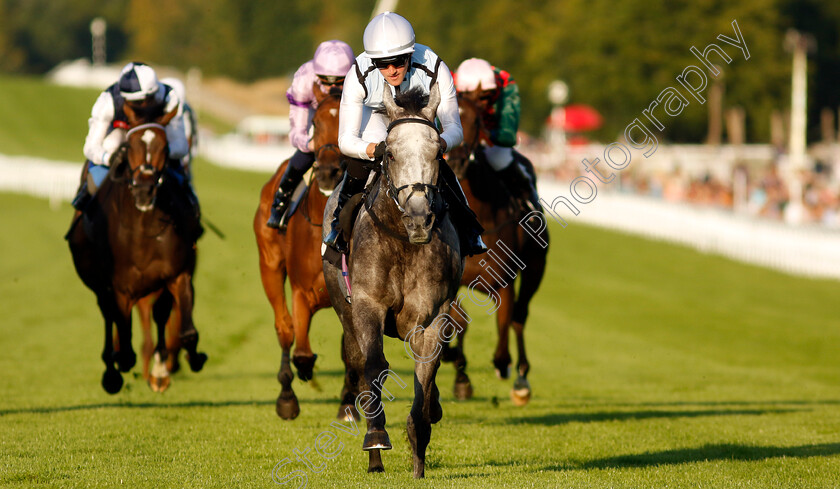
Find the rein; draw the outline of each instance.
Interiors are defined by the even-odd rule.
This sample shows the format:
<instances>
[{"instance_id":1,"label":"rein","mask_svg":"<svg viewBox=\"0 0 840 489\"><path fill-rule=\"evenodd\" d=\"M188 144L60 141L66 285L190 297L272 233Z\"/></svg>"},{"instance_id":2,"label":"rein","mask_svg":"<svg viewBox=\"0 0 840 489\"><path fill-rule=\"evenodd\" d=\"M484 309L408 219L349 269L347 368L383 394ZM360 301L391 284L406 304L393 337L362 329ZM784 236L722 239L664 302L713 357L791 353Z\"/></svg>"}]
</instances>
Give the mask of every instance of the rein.
<instances>
[{"instance_id":1,"label":"rein","mask_svg":"<svg viewBox=\"0 0 840 489\"><path fill-rule=\"evenodd\" d=\"M165 127L163 125L156 123L145 123L134 127L128 130L126 134L126 138L142 129L156 128L165 131Z\"/></svg>"}]
</instances>

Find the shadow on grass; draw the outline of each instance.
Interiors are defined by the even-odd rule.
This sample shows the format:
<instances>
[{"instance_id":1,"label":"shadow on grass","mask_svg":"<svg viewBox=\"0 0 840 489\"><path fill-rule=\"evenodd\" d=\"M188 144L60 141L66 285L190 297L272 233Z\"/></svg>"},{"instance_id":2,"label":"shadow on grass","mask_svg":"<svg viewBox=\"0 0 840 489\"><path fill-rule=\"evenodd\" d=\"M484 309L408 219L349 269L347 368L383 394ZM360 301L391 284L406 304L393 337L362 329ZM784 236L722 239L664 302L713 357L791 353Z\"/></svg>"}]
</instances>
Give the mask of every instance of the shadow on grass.
<instances>
[{"instance_id":1,"label":"shadow on grass","mask_svg":"<svg viewBox=\"0 0 840 489\"><path fill-rule=\"evenodd\" d=\"M757 461L775 458L800 458L832 456L840 454L840 443L827 443L786 447L764 446L753 446L733 444L721 444L707 445L696 448L675 449L656 452L651 452L635 455L626 455L595 460L582 464L576 468L583 469L591 469L643 467L701 462L726 461ZM569 470L568 466L556 466L546 468L546 470Z\"/></svg>"},{"instance_id":2,"label":"shadow on grass","mask_svg":"<svg viewBox=\"0 0 840 489\"><path fill-rule=\"evenodd\" d=\"M530 424L551 426L560 425L576 422L581 423L669 418L686 418L720 416L754 416L770 414L783 414L802 411L801 409L738 409L730 410L715 409L711 410L650 410L578 413L555 413L538 416L529 416L512 418L502 421L503 424Z\"/></svg>"},{"instance_id":3,"label":"shadow on grass","mask_svg":"<svg viewBox=\"0 0 840 489\"><path fill-rule=\"evenodd\" d=\"M202 407L217 407L250 406L275 405L276 400L267 400L263 401L251 400L244 400L240 401L190 401L171 403L160 403L148 402L138 403L132 402L102 403L82 405L45 407L22 408L16 409L0 410L0 416L15 414L45 414L78 411L101 409L127 408L131 409L144 408L179 408Z\"/></svg>"}]
</instances>

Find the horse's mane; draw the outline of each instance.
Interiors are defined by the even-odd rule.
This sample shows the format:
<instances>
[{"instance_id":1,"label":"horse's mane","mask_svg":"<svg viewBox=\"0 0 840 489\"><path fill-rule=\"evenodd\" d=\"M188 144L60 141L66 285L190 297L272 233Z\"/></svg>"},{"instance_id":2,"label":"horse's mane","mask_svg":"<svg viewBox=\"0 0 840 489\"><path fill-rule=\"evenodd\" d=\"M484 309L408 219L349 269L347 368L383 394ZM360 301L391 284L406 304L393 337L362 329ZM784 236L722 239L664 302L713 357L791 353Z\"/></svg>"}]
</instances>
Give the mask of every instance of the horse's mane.
<instances>
[{"instance_id":1,"label":"horse's mane","mask_svg":"<svg viewBox=\"0 0 840 489\"><path fill-rule=\"evenodd\" d=\"M421 111L427 106L429 99L429 94L424 92L424 90L420 87L414 87L407 91L398 94L395 99L395 103L406 111L408 115L417 116L421 116Z\"/></svg>"}]
</instances>

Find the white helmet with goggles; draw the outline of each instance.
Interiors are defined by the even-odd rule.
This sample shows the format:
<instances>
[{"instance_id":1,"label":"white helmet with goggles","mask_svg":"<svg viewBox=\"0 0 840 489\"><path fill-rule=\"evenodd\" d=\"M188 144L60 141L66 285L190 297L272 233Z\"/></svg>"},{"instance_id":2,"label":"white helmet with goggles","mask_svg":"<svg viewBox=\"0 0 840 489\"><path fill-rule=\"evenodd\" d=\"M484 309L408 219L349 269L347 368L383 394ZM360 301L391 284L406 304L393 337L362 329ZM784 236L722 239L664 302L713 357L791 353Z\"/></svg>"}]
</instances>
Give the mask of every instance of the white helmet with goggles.
<instances>
[{"instance_id":1,"label":"white helmet with goggles","mask_svg":"<svg viewBox=\"0 0 840 489\"><path fill-rule=\"evenodd\" d=\"M160 87L155 71L149 66L143 63L133 62L126 65L122 70L118 84L121 96L126 100L131 102L144 100L158 94Z\"/></svg>"},{"instance_id":2,"label":"white helmet with goggles","mask_svg":"<svg viewBox=\"0 0 840 489\"><path fill-rule=\"evenodd\" d=\"M456 90L459 92L469 92L474 90L480 86L482 90L491 90L496 88L495 74L491 65L485 60L477 58L471 58L462 62L456 70Z\"/></svg>"},{"instance_id":3,"label":"white helmet with goggles","mask_svg":"<svg viewBox=\"0 0 840 489\"><path fill-rule=\"evenodd\" d=\"M385 12L378 15L371 20L364 31L363 42L366 54L372 59L391 58L412 53L414 51L415 35L412 26L404 17L392 12Z\"/></svg>"}]
</instances>

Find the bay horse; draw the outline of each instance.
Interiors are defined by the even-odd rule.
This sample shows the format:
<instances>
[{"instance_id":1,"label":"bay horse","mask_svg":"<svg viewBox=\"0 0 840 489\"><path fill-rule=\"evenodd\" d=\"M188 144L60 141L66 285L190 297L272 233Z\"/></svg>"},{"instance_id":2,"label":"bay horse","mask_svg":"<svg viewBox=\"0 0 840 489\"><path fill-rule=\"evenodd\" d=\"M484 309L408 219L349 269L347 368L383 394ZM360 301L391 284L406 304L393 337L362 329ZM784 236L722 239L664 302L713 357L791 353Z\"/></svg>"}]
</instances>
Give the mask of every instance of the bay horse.
<instances>
[{"instance_id":1,"label":"bay horse","mask_svg":"<svg viewBox=\"0 0 840 489\"><path fill-rule=\"evenodd\" d=\"M317 356L312 351L309 339L310 320L316 311L330 306L330 299L325 286L321 263L321 232L327 199L343 176L342 156L338 148L338 115L341 91L336 89L325 95L318 86L314 84L313 89L318 105L313 118L313 139L316 161L313 167L314 176L296 212L289 218L286 230L282 232L265 225L276 189L289 161L285 161L262 188L258 207L253 220L253 228L258 246L260 271L263 287L274 312L274 327L283 353L277 379L282 387L276 403L276 412L282 419L295 419L301 411L291 384L294 378L290 365L290 349L295 343L295 350L291 358L302 381L313 379L313 368ZM350 406L355 416L354 402L356 381L347 370L345 377L345 387L341 394L343 407L339 410L339 419L346 414L344 407ZM291 316L286 298L285 282L288 277L292 291Z\"/></svg>"},{"instance_id":2,"label":"bay horse","mask_svg":"<svg viewBox=\"0 0 840 489\"><path fill-rule=\"evenodd\" d=\"M436 83L427 98L418 87L402 93L395 101L387 87L384 91L384 106L390 123L386 140L387 150L381 166L381 177L366 193L363 206L353 224L348 263L351 303L347 303L340 281L344 280L340 269L327 257L324 261L324 274L331 301L343 325L345 356L359 377L358 407L363 397L367 401L359 408L368 420L362 448L369 452L369 472L384 472L380 451L392 448L385 426L385 416L381 396L383 392L394 399L382 385L389 376L403 388L407 385L391 370L383 352L383 335L400 338L415 359L414 378L414 400L407 419L407 432L413 456L413 474L416 479L424 476L426 451L431 435L431 425L441 420L442 411L435 379L446 321L448 311L459 285L463 268L457 233L448 215L444 212L438 187L440 144L438 131L433 121L441 97ZM325 212L333 212L337 199L332 195Z\"/></svg>"},{"instance_id":3,"label":"bay horse","mask_svg":"<svg viewBox=\"0 0 840 489\"><path fill-rule=\"evenodd\" d=\"M198 335L192 320L194 293L192 281L196 264L196 243L201 227L180 184L167 174L166 139L165 125L178 113L176 109L149 122L143 120L126 104L125 109L128 120L126 157L114 165L82 215L74 223L67 235L76 270L85 285L94 292L105 323L105 342L102 359L106 367L101 383L107 393L118 393L124 383L120 372L128 372L137 362L131 343L132 308L142 300L150 301L157 296L151 308L158 330L158 341L154 351L155 363L149 378L152 389L160 391L170 384L167 366L166 325L174 307L178 318L179 342L186 349L191 369L197 373L203 366L208 356L197 351Z\"/></svg>"},{"instance_id":4,"label":"bay horse","mask_svg":"<svg viewBox=\"0 0 840 489\"><path fill-rule=\"evenodd\" d=\"M479 289L491 293L493 307L497 307L496 314L498 337L493 362L498 378L508 379L511 360L509 349L509 331L512 326L516 336L518 350L517 375L511 394L512 402L520 407L530 401L531 389L527 377L530 368L525 349L524 329L529 310L529 304L540 284L544 274L548 249L535 240L518 224L524 213L484 159L482 151L476 151L483 142L488 143L490 138L483 125L480 102L476 93L458 93L458 102L464 137L464 143L450 151L448 162L458 176L470 205L485 230L482 236L489 249L487 255L473 256L467 258L461 286L481 285ZM444 361L453 361L456 369L456 377L453 390L456 398L462 400L472 398L472 386L466 372L466 359L463 352L466 329L471 318L466 313L453 315L460 325L457 346L446 348L444 355ZM524 163L536 182L536 175L529 161L514 150L516 160L513 164ZM550 241L547 230L540 232L544 245ZM517 275L519 279L518 291L514 286Z\"/></svg>"}]
</instances>

